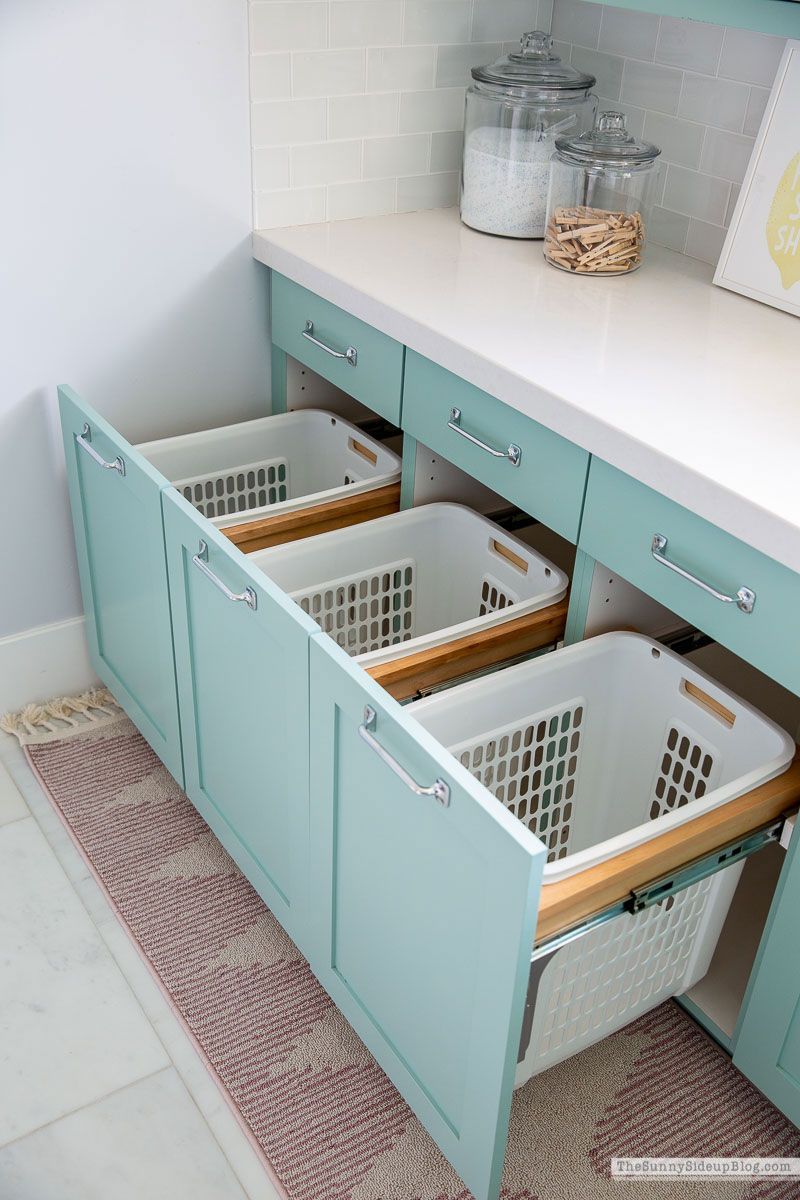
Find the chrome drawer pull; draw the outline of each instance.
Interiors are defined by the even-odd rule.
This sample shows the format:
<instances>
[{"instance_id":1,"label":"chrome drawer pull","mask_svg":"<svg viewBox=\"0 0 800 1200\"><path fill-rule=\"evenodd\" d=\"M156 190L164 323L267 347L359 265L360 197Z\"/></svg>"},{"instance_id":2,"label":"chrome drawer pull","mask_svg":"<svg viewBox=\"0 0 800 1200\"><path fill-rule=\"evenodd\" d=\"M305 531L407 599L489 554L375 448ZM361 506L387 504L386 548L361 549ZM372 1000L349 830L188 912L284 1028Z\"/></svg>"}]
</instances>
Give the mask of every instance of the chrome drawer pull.
<instances>
[{"instance_id":1,"label":"chrome drawer pull","mask_svg":"<svg viewBox=\"0 0 800 1200\"><path fill-rule=\"evenodd\" d=\"M726 603L735 603L740 610L747 614L752 613L756 600L755 592L744 586L740 587L735 595L724 594L666 557L666 552L668 548L668 538L656 532L653 537L651 547L651 553L656 562L666 567L688 581L697 586L717 600Z\"/></svg>"},{"instance_id":2,"label":"chrome drawer pull","mask_svg":"<svg viewBox=\"0 0 800 1200\"><path fill-rule=\"evenodd\" d=\"M96 463L105 469L117 471L121 477L126 475L125 461L118 455L114 461L107 461L97 452L91 444L91 429L88 423L84 423L81 434L76 436L76 442Z\"/></svg>"},{"instance_id":3,"label":"chrome drawer pull","mask_svg":"<svg viewBox=\"0 0 800 1200\"><path fill-rule=\"evenodd\" d=\"M331 347L319 340L314 336L314 326L313 321L307 320L301 335L321 350L335 358L345 360L353 367L357 367L357 349L351 345L344 351L339 351Z\"/></svg>"},{"instance_id":4,"label":"chrome drawer pull","mask_svg":"<svg viewBox=\"0 0 800 1200\"><path fill-rule=\"evenodd\" d=\"M243 592L238 594L231 591L227 586L208 566L208 547L206 542L200 539L198 553L192 557L192 561L202 572L230 601L243 602L254 612L257 608L257 596L253 588L247 586Z\"/></svg>"},{"instance_id":5,"label":"chrome drawer pull","mask_svg":"<svg viewBox=\"0 0 800 1200\"><path fill-rule=\"evenodd\" d=\"M377 721L377 713L369 706L365 706L363 713L363 721L358 730L360 736L382 761L415 795L422 797L432 796L443 807L448 807L450 803L450 787L441 777L436 779L433 785L426 787L419 785L400 764L387 751L377 740L373 734Z\"/></svg>"},{"instance_id":6,"label":"chrome drawer pull","mask_svg":"<svg viewBox=\"0 0 800 1200\"><path fill-rule=\"evenodd\" d=\"M472 444L485 451L495 458L507 459L513 467L518 467L521 461L522 449L512 442L505 450L497 449L485 443L470 433L461 426L462 413L459 407L453 407L451 411L447 427L460 435Z\"/></svg>"}]
</instances>

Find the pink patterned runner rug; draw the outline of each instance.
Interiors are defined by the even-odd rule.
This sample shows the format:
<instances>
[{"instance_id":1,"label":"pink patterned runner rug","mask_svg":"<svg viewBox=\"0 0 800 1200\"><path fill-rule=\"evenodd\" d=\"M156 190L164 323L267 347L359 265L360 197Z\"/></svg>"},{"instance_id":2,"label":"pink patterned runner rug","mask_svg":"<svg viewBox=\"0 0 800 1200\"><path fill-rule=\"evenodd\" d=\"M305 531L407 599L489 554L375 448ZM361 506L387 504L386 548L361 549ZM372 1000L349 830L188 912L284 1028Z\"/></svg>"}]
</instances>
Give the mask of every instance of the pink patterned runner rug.
<instances>
[{"instance_id":1,"label":"pink patterned runner rug","mask_svg":"<svg viewBox=\"0 0 800 1200\"><path fill-rule=\"evenodd\" d=\"M88 701L60 702L4 721L4 728L20 735L33 769L131 936L213 1071L226 1097L290 1200L471 1200L468 1192L316 980L304 959L134 727L101 692ZM538 1077L515 1094L502 1193L504 1200L686 1200L798 1200L800 1181L622 1181L610 1177L611 1156L800 1156L800 1133L742 1077L729 1060L675 1004L668 1003L593 1048Z\"/></svg>"}]
</instances>

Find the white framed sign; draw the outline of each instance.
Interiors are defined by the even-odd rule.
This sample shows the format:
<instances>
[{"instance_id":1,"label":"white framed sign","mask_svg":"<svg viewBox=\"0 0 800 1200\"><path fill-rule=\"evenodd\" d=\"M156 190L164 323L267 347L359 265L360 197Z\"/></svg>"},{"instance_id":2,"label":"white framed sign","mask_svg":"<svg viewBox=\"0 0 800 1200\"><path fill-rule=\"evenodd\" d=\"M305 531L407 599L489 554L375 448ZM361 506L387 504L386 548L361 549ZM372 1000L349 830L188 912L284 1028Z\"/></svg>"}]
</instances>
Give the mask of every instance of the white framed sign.
<instances>
[{"instance_id":1,"label":"white framed sign","mask_svg":"<svg viewBox=\"0 0 800 1200\"><path fill-rule=\"evenodd\" d=\"M714 283L800 316L800 40L787 42L714 278Z\"/></svg>"}]
</instances>

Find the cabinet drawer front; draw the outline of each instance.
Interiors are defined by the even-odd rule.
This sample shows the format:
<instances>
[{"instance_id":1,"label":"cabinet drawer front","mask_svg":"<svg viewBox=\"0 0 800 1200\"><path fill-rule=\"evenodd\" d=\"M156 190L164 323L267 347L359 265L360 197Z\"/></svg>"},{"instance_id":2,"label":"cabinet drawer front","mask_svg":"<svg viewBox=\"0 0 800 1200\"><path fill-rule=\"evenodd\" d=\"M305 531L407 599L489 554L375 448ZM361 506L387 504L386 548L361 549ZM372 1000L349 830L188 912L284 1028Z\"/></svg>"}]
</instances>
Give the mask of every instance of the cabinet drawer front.
<instances>
[{"instance_id":1,"label":"cabinet drawer front","mask_svg":"<svg viewBox=\"0 0 800 1200\"><path fill-rule=\"evenodd\" d=\"M592 460L579 544L584 551L793 691L800 692L800 637L796 615L800 608L800 576L684 508L598 459ZM667 542L654 548L656 534ZM753 593L752 611L745 611L750 605L749 592Z\"/></svg>"},{"instance_id":2,"label":"cabinet drawer front","mask_svg":"<svg viewBox=\"0 0 800 1200\"><path fill-rule=\"evenodd\" d=\"M308 756L308 641L316 625L171 487L163 492L164 514L184 744L186 790L192 802L301 949L305 949L304 899L307 886Z\"/></svg>"},{"instance_id":3,"label":"cabinet drawer front","mask_svg":"<svg viewBox=\"0 0 800 1200\"><path fill-rule=\"evenodd\" d=\"M400 418L404 346L341 309L273 271L272 276L272 337L273 343L389 421L399 425Z\"/></svg>"},{"instance_id":4,"label":"cabinet drawer front","mask_svg":"<svg viewBox=\"0 0 800 1200\"><path fill-rule=\"evenodd\" d=\"M63 387L58 390L68 480L91 663L175 778L183 782L178 710L160 494L167 482L127 441L69 388Z\"/></svg>"},{"instance_id":5,"label":"cabinet drawer front","mask_svg":"<svg viewBox=\"0 0 800 1200\"><path fill-rule=\"evenodd\" d=\"M328 638L318 634L311 639L311 897L315 922L312 966L326 988L478 1200L497 1197L526 991L544 849L496 800ZM448 805L429 792L442 784L449 788Z\"/></svg>"},{"instance_id":6,"label":"cabinet drawer front","mask_svg":"<svg viewBox=\"0 0 800 1200\"><path fill-rule=\"evenodd\" d=\"M403 420L404 430L495 491L573 542L577 539L589 460L587 452L415 352L408 351L405 374ZM518 466L511 462L516 453L511 447L519 448ZM489 449L502 452L496 457ZM453 420L453 409L460 411ZM473 439L484 443L483 449Z\"/></svg>"}]
</instances>

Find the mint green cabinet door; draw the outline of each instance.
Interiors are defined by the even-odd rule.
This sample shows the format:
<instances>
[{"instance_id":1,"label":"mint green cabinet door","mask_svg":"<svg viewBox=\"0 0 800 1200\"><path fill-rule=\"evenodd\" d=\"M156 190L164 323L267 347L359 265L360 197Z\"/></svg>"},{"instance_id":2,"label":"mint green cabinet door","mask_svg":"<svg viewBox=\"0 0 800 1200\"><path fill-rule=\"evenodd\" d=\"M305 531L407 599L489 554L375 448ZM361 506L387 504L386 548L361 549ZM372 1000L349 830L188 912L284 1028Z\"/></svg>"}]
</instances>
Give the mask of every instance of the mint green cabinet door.
<instances>
[{"instance_id":1,"label":"mint green cabinet door","mask_svg":"<svg viewBox=\"0 0 800 1200\"><path fill-rule=\"evenodd\" d=\"M308 643L316 624L171 487L163 495L169 573L173 597L175 646L183 726L186 790L193 803L300 948L305 950L304 917L308 843Z\"/></svg>"},{"instance_id":2,"label":"mint green cabinet door","mask_svg":"<svg viewBox=\"0 0 800 1200\"><path fill-rule=\"evenodd\" d=\"M616 6L635 10L752 30L785 37L800 37L800 6L796 0L616 0ZM606 0L593 0L595 4Z\"/></svg>"},{"instance_id":3,"label":"mint green cabinet door","mask_svg":"<svg viewBox=\"0 0 800 1200\"><path fill-rule=\"evenodd\" d=\"M800 940L798 936L798 917L800 909L800 836L796 828L773 903L765 937L754 968L751 986L745 1004L734 1052L734 1064L780 1109L800 1127Z\"/></svg>"},{"instance_id":4,"label":"mint green cabinet door","mask_svg":"<svg viewBox=\"0 0 800 1200\"><path fill-rule=\"evenodd\" d=\"M545 850L539 841L327 637L318 633L311 640L311 898L315 924L311 963L325 987L478 1200L498 1196ZM450 791L445 807L443 785Z\"/></svg>"},{"instance_id":5,"label":"mint green cabinet door","mask_svg":"<svg viewBox=\"0 0 800 1200\"><path fill-rule=\"evenodd\" d=\"M392 423L400 424L404 350L403 345L342 309L273 271L271 297L273 345L304 364Z\"/></svg>"},{"instance_id":6,"label":"mint green cabinet door","mask_svg":"<svg viewBox=\"0 0 800 1200\"><path fill-rule=\"evenodd\" d=\"M167 481L142 456L70 388L61 386L58 390L68 481L90 656L94 668L175 778L182 783L183 775L171 623L160 494Z\"/></svg>"},{"instance_id":7,"label":"mint green cabinet door","mask_svg":"<svg viewBox=\"0 0 800 1200\"><path fill-rule=\"evenodd\" d=\"M409 350L406 357L402 421L404 431L440 454L467 473L573 542L577 540L589 464L589 453L544 426L421 355Z\"/></svg>"}]
</instances>

